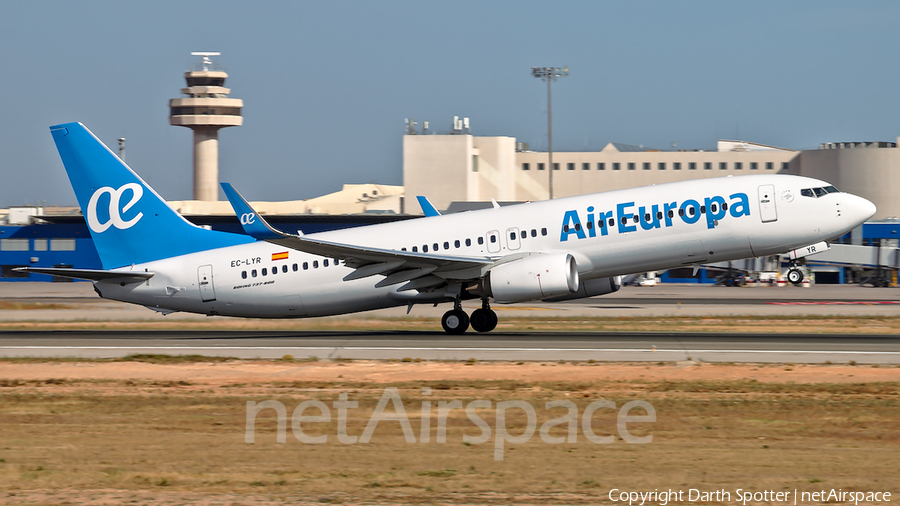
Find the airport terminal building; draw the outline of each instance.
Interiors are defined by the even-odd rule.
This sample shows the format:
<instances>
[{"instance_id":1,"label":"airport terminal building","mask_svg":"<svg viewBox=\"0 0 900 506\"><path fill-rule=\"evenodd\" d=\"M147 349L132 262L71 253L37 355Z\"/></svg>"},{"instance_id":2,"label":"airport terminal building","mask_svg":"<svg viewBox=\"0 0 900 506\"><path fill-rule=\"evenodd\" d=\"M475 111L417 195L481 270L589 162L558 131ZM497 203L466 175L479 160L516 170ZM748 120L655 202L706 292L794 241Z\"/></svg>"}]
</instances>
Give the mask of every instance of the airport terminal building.
<instances>
[{"instance_id":1,"label":"airport terminal building","mask_svg":"<svg viewBox=\"0 0 900 506\"><path fill-rule=\"evenodd\" d=\"M900 185L900 150L895 142L850 142L821 144L819 149L799 151L736 140L718 140L717 151L677 150L668 151L612 142L598 152L557 152L553 154L553 198L694 179L764 173L785 173L824 179L844 191L865 197L876 204L878 212L873 220L896 219L900 216L900 199L895 198ZM483 137L456 131L446 135L424 135L409 131L403 138L403 171L405 196L425 195L439 209L447 209L452 202L496 200L510 202L543 200L549 198L548 152L535 152L513 137Z\"/></svg>"},{"instance_id":2,"label":"airport terminal building","mask_svg":"<svg viewBox=\"0 0 900 506\"><path fill-rule=\"evenodd\" d=\"M900 184L900 150L895 142L863 142L823 143L818 149L801 151L736 140L719 140L716 150L663 150L612 142L599 151L553 153L553 198L694 179L764 173L796 174L823 179L845 191L862 196L877 204L878 212L872 221L837 242L879 247L877 266L896 271L900 202L895 196ZM306 201L255 204L270 222L284 229L311 232L412 218L422 214L413 197L426 195L439 210L462 209L488 205L491 199L508 203L548 199L550 178L548 153L529 150L527 145L507 136L475 136L461 129L445 134L426 134L409 130L403 137L403 186L373 185L345 185L343 191ZM16 272L16 266L101 268L80 210L25 207L0 211L0 281L49 281L49 276ZM200 226L240 233L239 225L227 202L195 201L172 202L173 207ZM846 275L851 267L823 266L819 281L844 282L853 278ZM709 282L715 276L702 271L694 275L673 272L663 275L664 281Z\"/></svg>"}]
</instances>

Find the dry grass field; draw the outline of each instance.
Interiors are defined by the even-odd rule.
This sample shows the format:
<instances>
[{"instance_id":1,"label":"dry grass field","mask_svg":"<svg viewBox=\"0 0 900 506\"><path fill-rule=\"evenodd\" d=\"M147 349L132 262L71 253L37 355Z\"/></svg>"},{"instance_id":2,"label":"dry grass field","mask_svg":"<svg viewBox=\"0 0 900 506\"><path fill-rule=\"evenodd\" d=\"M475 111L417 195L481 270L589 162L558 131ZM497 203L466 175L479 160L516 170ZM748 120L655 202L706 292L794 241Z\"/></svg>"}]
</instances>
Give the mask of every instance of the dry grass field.
<instances>
[{"instance_id":1,"label":"dry grass field","mask_svg":"<svg viewBox=\"0 0 900 506\"><path fill-rule=\"evenodd\" d=\"M607 504L609 490L699 489L892 491L897 498L900 469L900 368L838 365L748 365L680 363L627 364L559 363L222 361L198 358L141 357L126 361L0 360L0 503L17 504L479 504ZM346 444L339 441L336 402L342 392L359 407L348 411L346 435L361 436L387 386L397 388L416 442L406 442L400 421L379 421L368 443ZM535 408L538 428L528 442L504 445L503 461L495 460L497 402L523 400ZM566 408L544 408L547 401L572 401L578 410L577 441L549 445L539 434L541 424L566 413ZM438 402L459 401L464 407L474 400L489 401L492 408L475 411L493 430L488 442L468 444L463 437L482 434L464 409L452 409L446 417L446 442L438 442ZM632 444L622 439L616 421L617 408L632 400L647 400L656 411L656 421L627 424L632 435L653 437L648 444ZM323 401L331 410L331 422L302 421L301 428L309 436L328 435L325 444L306 444L297 439L289 417L301 401ZM286 443L278 443L276 410L264 409L256 415L255 442L246 444L247 402L278 401L287 409ZM591 443L582 431L584 409L595 400L614 401L616 409L597 409L590 423L596 436L615 436L610 444ZM527 419L524 409L507 409L504 427L512 437L525 433ZM423 402L431 402L429 442L422 442ZM566 423L550 429L549 436L566 436ZM303 414L319 415L314 407Z\"/></svg>"},{"instance_id":2,"label":"dry grass field","mask_svg":"<svg viewBox=\"0 0 900 506\"><path fill-rule=\"evenodd\" d=\"M582 316L524 316L503 314L497 328L497 332L539 330L545 332L559 331L598 332L619 332L751 333L891 334L900 334L900 316L889 315L858 316L836 315L807 315L799 314L758 316L737 314L724 316L693 315L675 316L618 316L604 317ZM32 320L0 321L0 330L193 330L318 331L322 330L361 331L399 330L408 331L435 331L440 329L437 317L395 317L350 315L346 316L306 319L250 319L226 318L187 320L151 320L81 319L62 321ZM35 306L26 309L51 309L44 306Z\"/></svg>"}]
</instances>

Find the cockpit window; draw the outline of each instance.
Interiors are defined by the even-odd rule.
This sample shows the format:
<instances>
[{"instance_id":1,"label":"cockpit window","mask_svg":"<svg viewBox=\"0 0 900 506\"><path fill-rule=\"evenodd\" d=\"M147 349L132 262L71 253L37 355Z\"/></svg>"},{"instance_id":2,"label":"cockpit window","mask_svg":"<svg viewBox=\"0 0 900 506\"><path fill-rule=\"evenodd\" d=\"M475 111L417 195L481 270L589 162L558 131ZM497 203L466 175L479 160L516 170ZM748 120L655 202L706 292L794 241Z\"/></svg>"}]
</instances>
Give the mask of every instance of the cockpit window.
<instances>
[{"instance_id":1,"label":"cockpit window","mask_svg":"<svg viewBox=\"0 0 900 506\"><path fill-rule=\"evenodd\" d=\"M806 189L801 189L801 196L816 198L821 197L829 193L841 193L838 189L833 186L829 186L827 187L816 188Z\"/></svg>"}]
</instances>

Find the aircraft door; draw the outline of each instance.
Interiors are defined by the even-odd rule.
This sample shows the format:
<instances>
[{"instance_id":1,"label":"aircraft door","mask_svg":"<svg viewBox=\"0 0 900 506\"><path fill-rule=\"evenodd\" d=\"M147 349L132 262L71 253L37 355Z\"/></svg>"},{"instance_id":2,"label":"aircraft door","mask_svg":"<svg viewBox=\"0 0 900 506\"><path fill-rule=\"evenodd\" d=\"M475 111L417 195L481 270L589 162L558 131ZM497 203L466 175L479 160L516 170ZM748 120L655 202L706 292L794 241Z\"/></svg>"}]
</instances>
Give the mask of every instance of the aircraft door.
<instances>
[{"instance_id":1,"label":"aircraft door","mask_svg":"<svg viewBox=\"0 0 900 506\"><path fill-rule=\"evenodd\" d=\"M758 191L760 209L760 216L763 223L777 221L777 215L775 193L774 185L760 185Z\"/></svg>"},{"instance_id":2,"label":"aircraft door","mask_svg":"<svg viewBox=\"0 0 900 506\"><path fill-rule=\"evenodd\" d=\"M213 282L212 267L211 265L203 265L198 268L198 280L200 289L201 299L204 302L216 301L215 291Z\"/></svg>"},{"instance_id":3,"label":"aircraft door","mask_svg":"<svg viewBox=\"0 0 900 506\"><path fill-rule=\"evenodd\" d=\"M507 243L507 247L511 250L518 250L521 245L519 235L519 229L514 227L507 230L507 234L509 239Z\"/></svg>"},{"instance_id":4,"label":"aircraft door","mask_svg":"<svg viewBox=\"0 0 900 506\"><path fill-rule=\"evenodd\" d=\"M489 231L486 235L485 240L486 238L488 252L493 253L498 253L501 248L500 239L500 235L498 231Z\"/></svg>"}]
</instances>

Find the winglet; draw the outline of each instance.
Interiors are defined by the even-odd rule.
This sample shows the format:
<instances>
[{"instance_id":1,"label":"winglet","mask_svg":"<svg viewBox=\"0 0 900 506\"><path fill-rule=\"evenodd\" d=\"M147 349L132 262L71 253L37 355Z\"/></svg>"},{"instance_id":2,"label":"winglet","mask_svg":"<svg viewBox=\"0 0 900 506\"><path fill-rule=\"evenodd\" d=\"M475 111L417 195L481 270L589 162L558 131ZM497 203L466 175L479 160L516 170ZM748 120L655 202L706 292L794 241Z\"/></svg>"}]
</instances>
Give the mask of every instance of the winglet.
<instances>
[{"instance_id":1,"label":"winglet","mask_svg":"<svg viewBox=\"0 0 900 506\"><path fill-rule=\"evenodd\" d=\"M423 212L426 217L438 216L442 215L425 196L416 196L418 202Z\"/></svg>"},{"instance_id":2,"label":"winglet","mask_svg":"<svg viewBox=\"0 0 900 506\"><path fill-rule=\"evenodd\" d=\"M240 222L245 233L256 239L260 240L277 239L292 236L274 228L265 221L233 187L230 183L221 182L221 185Z\"/></svg>"}]
</instances>

